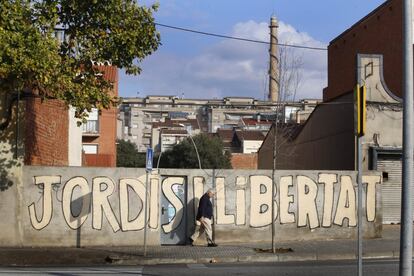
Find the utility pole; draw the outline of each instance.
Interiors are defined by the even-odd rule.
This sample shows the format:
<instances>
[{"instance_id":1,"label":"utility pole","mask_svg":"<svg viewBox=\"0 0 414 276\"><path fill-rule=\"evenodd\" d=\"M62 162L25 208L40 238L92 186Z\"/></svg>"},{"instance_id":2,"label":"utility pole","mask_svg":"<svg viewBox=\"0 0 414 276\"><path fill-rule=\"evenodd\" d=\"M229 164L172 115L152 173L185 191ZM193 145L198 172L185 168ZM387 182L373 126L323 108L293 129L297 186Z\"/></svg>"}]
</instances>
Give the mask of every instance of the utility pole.
<instances>
[{"instance_id":1,"label":"utility pole","mask_svg":"<svg viewBox=\"0 0 414 276\"><path fill-rule=\"evenodd\" d=\"M402 180L401 224L399 276L405 276L412 275L412 261L413 239L412 235L413 227L412 213L411 186L413 183L413 130L412 126L414 121L413 118L413 64L412 15L412 0L404 0L403 3L403 90L404 100L403 123L403 157Z\"/></svg>"},{"instance_id":2,"label":"utility pole","mask_svg":"<svg viewBox=\"0 0 414 276\"><path fill-rule=\"evenodd\" d=\"M278 27L278 22L275 16L272 16L270 22L269 29L270 27L270 46L269 53L270 59L269 64L270 62L269 71L269 91L268 100L274 103L278 101L279 95L279 71L278 48L278 37L277 39L278 33L277 31Z\"/></svg>"}]
</instances>

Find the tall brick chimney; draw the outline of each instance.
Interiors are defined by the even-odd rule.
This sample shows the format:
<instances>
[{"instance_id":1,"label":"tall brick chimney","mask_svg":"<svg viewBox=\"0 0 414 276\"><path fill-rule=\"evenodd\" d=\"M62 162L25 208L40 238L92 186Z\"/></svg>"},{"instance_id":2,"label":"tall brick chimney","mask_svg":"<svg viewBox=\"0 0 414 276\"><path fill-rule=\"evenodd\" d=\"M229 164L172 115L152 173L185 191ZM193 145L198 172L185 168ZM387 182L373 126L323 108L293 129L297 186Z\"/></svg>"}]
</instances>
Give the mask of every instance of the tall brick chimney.
<instances>
[{"instance_id":1,"label":"tall brick chimney","mask_svg":"<svg viewBox=\"0 0 414 276\"><path fill-rule=\"evenodd\" d=\"M278 48L278 41L277 34L278 22L275 16L272 16L270 22L269 29L270 27L270 40L269 59L270 57L269 64L270 62L269 71L269 91L268 100L271 102L277 102L279 98L279 71Z\"/></svg>"}]
</instances>

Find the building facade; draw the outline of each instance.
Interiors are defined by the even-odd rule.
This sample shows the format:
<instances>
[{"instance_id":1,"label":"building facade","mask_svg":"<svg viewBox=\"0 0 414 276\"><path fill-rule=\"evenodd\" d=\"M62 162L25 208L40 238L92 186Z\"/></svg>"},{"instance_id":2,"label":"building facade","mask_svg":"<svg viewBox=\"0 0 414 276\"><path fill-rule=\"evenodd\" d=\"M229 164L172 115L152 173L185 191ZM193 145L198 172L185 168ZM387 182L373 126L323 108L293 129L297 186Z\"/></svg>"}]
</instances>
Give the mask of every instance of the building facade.
<instances>
[{"instance_id":1,"label":"building facade","mask_svg":"<svg viewBox=\"0 0 414 276\"><path fill-rule=\"evenodd\" d=\"M261 101L250 98L244 98L228 97L221 99L202 100L196 99L183 99L172 96L148 96L145 98L124 98L119 108L118 123L122 125L118 127L118 139L128 140L136 144L140 152L144 152L149 147L153 148L156 152L159 144L159 129L164 128L176 128L178 124L185 125L184 129L186 129L189 134L194 135L200 132L209 133L216 133L219 129L223 130L244 129L255 129L265 132L270 128L271 122L275 120L275 114L278 109L280 114L279 120L286 121L298 121L297 116L301 116L299 121L303 120L304 116L300 111L307 112L315 107L318 101L316 100L304 100L299 102L287 103L270 103L266 101ZM192 130L187 129L192 125ZM251 123L252 120L257 123Z\"/></svg>"}]
</instances>

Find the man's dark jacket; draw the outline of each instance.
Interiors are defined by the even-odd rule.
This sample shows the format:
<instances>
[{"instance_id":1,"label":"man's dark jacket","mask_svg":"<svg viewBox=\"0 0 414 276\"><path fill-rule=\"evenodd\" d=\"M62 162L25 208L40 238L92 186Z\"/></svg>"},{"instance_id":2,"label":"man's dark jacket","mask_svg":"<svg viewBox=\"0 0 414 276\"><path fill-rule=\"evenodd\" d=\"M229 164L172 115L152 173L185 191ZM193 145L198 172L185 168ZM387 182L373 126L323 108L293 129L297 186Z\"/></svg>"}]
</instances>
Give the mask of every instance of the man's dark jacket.
<instances>
[{"instance_id":1,"label":"man's dark jacket","mask_svg":"<svg viewBox=\"0 0 414 276\"><path fill-rule=\"evenodd\" d=\"M198 220L202 217L204 217L210 219L212 218L213 214L213 209L212 204L208 195L208 193L205 193L200 199L199 203L198 210L196 218Z\"/></svg>"}]
</instances>

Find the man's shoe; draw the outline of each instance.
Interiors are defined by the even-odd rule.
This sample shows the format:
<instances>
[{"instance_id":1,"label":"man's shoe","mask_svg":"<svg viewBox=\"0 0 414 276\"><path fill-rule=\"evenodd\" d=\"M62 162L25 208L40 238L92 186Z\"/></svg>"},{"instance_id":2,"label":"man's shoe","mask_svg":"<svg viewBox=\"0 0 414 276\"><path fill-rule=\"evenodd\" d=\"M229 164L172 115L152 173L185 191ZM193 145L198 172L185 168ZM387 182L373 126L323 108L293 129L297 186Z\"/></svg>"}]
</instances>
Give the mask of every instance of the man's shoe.
<instances>
[{"instance_id":1,"label":"man's shoe","mask_svg":"<svg viewBox=\"0 0 414 276\"><path fill-rule=\"evenodd\" d=\"M189 244L192 246L194 246L193 242L194 244L194 241L190 236L189 240Z\"/></svg>"},{"instance_id":2,"label":"man's shoe","mask_svg":"<svg viewBox=\"0 0 414 276\"><path fill-rule=\"evenodd\" d=\"M209 242L208 247L216 247L219 246L215 243L210 243Z\"/></svg>"}]
</instances>

